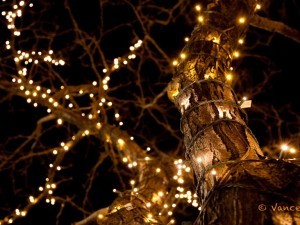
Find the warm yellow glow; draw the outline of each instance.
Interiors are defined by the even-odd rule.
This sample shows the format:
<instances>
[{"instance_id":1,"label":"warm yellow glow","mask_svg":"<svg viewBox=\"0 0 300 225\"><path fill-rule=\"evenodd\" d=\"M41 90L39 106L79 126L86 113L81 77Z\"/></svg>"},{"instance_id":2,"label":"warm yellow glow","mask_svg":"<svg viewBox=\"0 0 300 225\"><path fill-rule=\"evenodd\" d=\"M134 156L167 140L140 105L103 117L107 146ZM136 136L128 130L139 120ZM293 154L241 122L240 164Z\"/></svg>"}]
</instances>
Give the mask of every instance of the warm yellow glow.
<instances>
[{"instance_id":1,"label":"warm yellow glow","mask_svg":"<svg viewBox=\"0 0 300 225\"><path fill-rule=\"evenodd\" d=\"M238 21L240 24L244 24L246 22L246 18L244 17L240 17L239 16Z\"/></svg>"},{"instance_id":2,"label":"warm yellow glow","mask_svg":"<svg viewBox=\"0 0 300 225\"><path fill-rule=\"evenodd\" d=\"M29 200L32 204L33 203L35 202L35 198L33 196L29 196Z\"/></svg>"},{"instance_id":3,"label":"warm yellow glow","mask_svg":"<svg viewBox=\"0 0 300 225\"><path fill-rule=\"evenodd\" d=\"M198 19L199 22L202 23L204 22L204 17L203 16L199 16Z\"/></svg>"},{"instance_id":4,"label":"warm yellow glow","mask_svg":"<svg viewBox=\"0 0 300 225\"><path fill-rule=\"evenodd\" d=\"M204 76L204 80L205 78L206 80L210 78L211 77L207 74L205 74Z\"/></svg>"},{"instance_id":5,"label":"warm yellow glow","mask_svg":"<svg viewBox=\"0 0 300 225\"><path fill-rule=\"evenodd\" d=\"M281 150L286 151L288 150L288 145L284 144L281 145Z\"/></svg>"},{"instance_id":6,"label":"warm yellow glow","mask_svg":"<svg viewBox=\"0 0 300 225\"><path fill-rule=\"evenodd\" d=\"M178 180L178 183L183 184L184 182L184 180L181 176Z\"/></svg>"},{"instance_id":7,"label":"warm yellow glow","mask_svg":"<svg viewBox=\"0 0 300 225\"><path fill-rule=\"evenodd\" d=\"M215 43L220 43L220 38L216 37L213 37L212 41Z\"/></svg>"},{"instance_id":8,"label":"warm yellow glow","mask_svg":"<svg viewBox=\"0 0 300 225\"><path fill-rule=\"evenodd\" d=\"M57 124L61 125L63 122L64 121L60 118L58 119L57 120Z\"/></svg>"},{"instance_id":9,"label":"warm yellow glow","mask_svg":"<svg viewBox=\"0 0 300 225\"><path fill-rule=\"evenodd\" d=\"M118 141L117 141L121 148L122 147L123 147L125 143L123 139L118 139Z\"/></svg>"},{"instance_id":10,"label":"warm yellow glow","mask_svg":"<svg viewBox=\"0 0 300 225\"><path fill-rule=\"evenodd\" d=\"M255 10L260 10L261 8L261 4L257 3L255 7Z\"/></svg>"},{"instance_id":11,"label":"warm yellow glow","mask_svg":"<svg viewBox=\"0 0 300 225\"><path fill-rule=\"evenodd\" d=\"M105 217L101 214L98 214L98 219L103 219Z\"/></svg>"},{"instance_id":12,"label":"warm yellow glow","mask_svg":"<svg viewBox=\"0 0 300 225\"><path fill-rule=\"evenodd\" d=\"M237 58L241 55L240 54L238 51L234 51L233 54L234 57Z\"/></svg>"},{"instance_id":13,"label":"warm yellow glow","mask_svg":"<svg viewBox=\"0 0 300 225\"><path fill-rule=\"evenodd\" d=\"M195 6L196 11L200 11L201 10L201 6L199 4Z\"/></svg>"},{"instance_id":14,"label":"warm yellow glow","mask_svg":"<svg viewBox=\"0 0 300 225\"><path fill-rule=\"evenodd\" d=\"M181 53L180 56L180 58L185 59L186 58L186 54L185 53Z\"/></svg>"},{"instance_id":15,"label":"warm yellow glow","mask_svg":"<svg viewBox=\"0 0 300 225\"><path fill-rule=\"evenodd\" d=\"M171 63L175 66L178 65L178 61L175 60Z\"/></svg>"},{"instance_id":16,"label":"warm yellow glow","mask_svg":"<svg viewBox=\"0 0 300 225\"><path fill-rule=\"evenodd\" d=\"M231 81L233 77L232 74L226 74L226 80Z\"/></svg>"},{"instance_id":17,"label":"warm yellow glow","mask_svg":"<svg viewBox=\"0 0 300 225\"><path fill-rule=\"evenodd\" d=\"M134 179L133 181L132 179L130 182L131 185L134 185L135 183Z\"/></svg>"},{"instance_id":18,"label":"warm yellow glow","mask_svg":"<svg viewBox=\"0 0 300 225\"><path fill-rule=\"evenodd\" d=\"M243 39L239 39L238 42L239 44L243 44L244 42L244 40Z\"/></svg>"},{"instance_id":19,"label":"warm yellow glow","mask_svg":"<svg viewBox=\"0 0 300 225\"><path fill-rule=\"evenodd\" d=\"M211 174L214 175L216 175L217 171L216 173L216 170L212 170Z\"/></svg>"},{"instance_id":20,"label":"warm yellow glow","mask_svg":"<svg viewBox=\"0 0 300 225\"><path fill-rule=\"evenodd\" d=\"M295 148L291 148L289 149L290 153L294 154L295 152L296 154L296 149Z\"/></svg>"}]
</instances>

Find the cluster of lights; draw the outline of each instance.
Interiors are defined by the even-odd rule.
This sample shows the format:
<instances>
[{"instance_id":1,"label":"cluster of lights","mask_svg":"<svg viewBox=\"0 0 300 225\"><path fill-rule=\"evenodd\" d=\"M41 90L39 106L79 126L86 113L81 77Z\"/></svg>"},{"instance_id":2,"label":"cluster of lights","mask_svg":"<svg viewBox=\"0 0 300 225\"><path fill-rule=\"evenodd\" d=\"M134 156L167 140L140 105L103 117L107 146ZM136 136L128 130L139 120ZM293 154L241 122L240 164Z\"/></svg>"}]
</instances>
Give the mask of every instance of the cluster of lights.
<instances>
[{"instance_id":1,"label":"cluster of lights","mask_svg":"<svg viewBox=\"0 0 300 225\"><path fill-rule=\"evenodd\" d=\"M34 108L38 106L37 102L41 102L49 107L47 110L48 113L52 113L57 107L61 107L58 100L51 96L52 90L44 88L39 85L34 85L33 80L26 81L22 77L26 77L27 73L27 68L24 67L20 69L18 73L21 77L13 77L12 82L19 86L19 90L23 92L24 96L26 96L28 103L33 103ZM23 52L19 50L17 53L19 55L15 58L15 62L18 63L25 60L25 64L32 63L39 64L39 59L34 59L31 57L36 55L42 57L42 52L33 52L29 53ZM45 201L53 206L55 203L55 199L52 195L55 187L57 186L53 183L49 183L49 179L47 177L45 187L39 187L39 191L43 192L46 191L48 196ZM72 142L77 138L73 136L71 141L67 143L61 142L60 147L55 149L52 151L53 155L57 155L61 152L67 152L73 144ZM51 49L45 57L44 55L44 61L50 63L57 65L63 65L66 63L62 60L55 60L50 56L54 53ZM111 108L112 102L108 101L107 102L105 98L101 98L99 104L100 107L106 105ZM104 91L108 89L108 83L111 77L107 76L102 81ZM29 200L29 204L36 204L39 198L36 198L30 195ZM133 51L141 46L142 42L141 40L129 49ZM13 223L14 217L9 218L7 217L0 221L7 223ZM85 130L81 132L81 136L86 136L90 134L90 130ZM57 124L61 126L64 122L62 118L57 118ZM138 166L135 161L127 165L129 168ZM27 211L20 211L18 208L19 216L25 216ZM97 129L101 129L101 123L97 121L95 125ZM134 53L131 53L128 57L128 59L133 59L136 57ZM115 112L115 119L120 121L120 114ZM87 117L90 119L94 119L94 115L88 113ZM63 97L67 100L71 99L70 98L70 94L67 94ZM93 87L98 85L98 81L93 81L92 83ZM79 94L82 95L88 93L80 89ZM10 49L11 47L8 41L6 43L6 48ZM69 108L73 108L73 104L71 102L67 104ZM59 171L61 170L61 166L56 166L55 170ZM116 60L114 62L114 68L116 68L118 64ZM89 95L91 99L95 96L91 92ZM125 144L119 139L118 143L121 145ZM125 66L128 62L124 59L123 63ZM51 163L48 167L52 168L55 166ZM119 125L122 126L124 122L119 121ZM107 69L103 69L103 73L107 73ZM145 157L146 161L151 159L149 157ZM87 116L83 112L81 116ZM102 112L99 109L97 112L98 113ZM61 89L64 89L64 86L61 86ZM132 140L135 138L131 137L130 139ZM137 188L133 189L137 192Z\"/></svg>"},{"instance_id":2,"label":"cluster of lights","mask_svg":"<svg viewBox=\"0 0 300 225\"><path fill-rule=\"evenodd\" d=\"M140 48L142 44L142 40L138 40L134 45L129 47L129 50L132 52L125 57L119 57L114 59L114 64L111 68L111 71L113 71L120 68L121 64L126 65L128 64L128 60L131 60L136 58L136 54L133 52L135 51L139 48ZM106 73L107 71L107 69L103 69L103 72Z\"/></svg>"},{"instance_id":3,"label":"cluster of lights","mask_svg":"<svg viewBox=\"0 0 300 225\"><path fill-rule=\"evenodd\" d=\"M203 24L205 23L205 18L203 14L202 13L202 8L200 4L196 4L198 5L195 5L195 10L197 14L197 19L198 23ZM186 53L180 53L176 60L175 59L172 63L173 66L178 66L182 60L183 60L187 57ZM241 26L246 24L248 19L244 16L240 16L238 17L237 18L237 25ZM232 71L233 69L231 66L229 70L225 75L226 80L230 83L232 81L233 77ZM232 52L231 58L236 59L240 57L240 53L237 49ZM204 79L213 79L215 76L214 72L210 74L206 74L204 75ZM213 38L212 36L212 41L218 44L220 43L220 38L215 36ZM244 39L239 37L237 45L243 45L244 43ZM259 10L263 7L258 2L255 6L255 11ZM187 42L191 39L189 37L185 37L183 41Z\"/></svg>"},{"instance_id":4,"label":"cluster of lights","mask_svg":"<svg viewBox=\"0 0 300 225\"><path fill-rule=\"evenodd\" d=\"M25 6L25 1L19 1L19 3L13 5L13 9L10 11L3 11L2 10L1 15L4 16L7 21L8 24L7 27L8 30L12 30L14 35L16 36L20 36L21 34L21 32L16 28L15 23L15 19L22 16L22 11ZM30 2L29 7L33 7L33 4L31 3ZM7 46L8 50L10 47Z\"/></svg>"},{"instance_id":5,"label":"cluster of lights","mask_svg":"<svg viewBox=\"0 0 300 225\"><path fill-rule=\"evenodd\" d=\"M191 171L191 167L187 165L186 164L182 159L179 159L174 161L175 166L177 170L177 172L173 177L174 180L178 183L177 192L174 197L177 199L186 199L188 203L195 207L199 207L198 198L197 194L195 193L193 194L191 190L187 189L187 190L183 187L184 181L184 177L186 177L190 176ZM201 209L200 207L199 210Z\"/></svg>"},{"instance_id":6,"label":"cluster of lights","mask_svg":"<svg viewBox=\"0 0 300 225\"><path fill-rule=\"evenodd\" d=\"M24 92L28 103L33 103L34 108L38 106L34 99L43 99L53 105L47 110L50 114L53 109L60 106L59 101L50 96L52 90L43 88L40 86L34 86L32 80L25 84L23 79L14 77L11 81L19 85L19 89ZM193 193L183 187L184 183L184 177L191 172L191 168L185 164L183 159L173 161L178 171L172 178L178 183L177 192L173 199L186 199L188 203L200 210L197 194ZM19 51L18 54L14 59L16 63L23 61L26 65L30 63L38 64L40 59L51 64L64 66L66 61L52 58L53 51L49 50L47 54L43 54L39 52L32 51L31 53ZM22 8L26 3L21 0L18 5L13 5L14 11L2 12L2 15L6 17L8 24L7 28L13 31L14 35L19 36L20 32L15 27L15 17L22 17ZM134 51L141 47L142 41L140 40L129 48L130 54L123 58L119 57L114 59L113 64L110 69L104 68L101 72L105 73L119 69L122 64L127 65L128 61L136 58ZM45 187L39 187L40 192L47 191L48 196L45 201L53 206L55 203L55 199L52 195L56 187L56 183L51 183L47 177ZM59 148L53 149L53 155L57 155L61 151L67 152L72 145L72 142L76 139L74 135L70 141L66 144L62 141ZM133 168L138 166L138 161L131 160L130 156L123 156L122 161L127 164L128 168ZM173 210L176 206L176 203L166 204L162 206L162 210L166 210L168 216L173 216ZM152 202L156 202L168 194L160 191L153 193ZM283 158L284 152L296 153L296 150L286 145L282 145L280 159ZM108 90L108 84L111 77L107 76L102 80L102 86L104 90ZM112 107L112 102L107 101L105 98L100 98L99 107L106 105ZM120 150L124 149L126 145L125 141L121 138L117 140L117 145ZM15 209L15 216L26 216L27 212L26 210ZM133 190L133 193L138 194L138 189L135 185L135 180L131 180L130 184ZM242 25L247 22L247 18L240 16L237 20L238 24ZM27 68L23 67L18 72L19 75L25 77L27 74ZM153 214L149 213L146 218L146 222L155 222ZM29 195L29 200L30 204L36 204L38 198ZM115 119L119 122L119 126L123 125L119 113L115 113ZM205 18L200 14L197 19L199 23L205 23ZM234 59L240 56L239 51L234 51L232 55ZM2 222L14 223L12 218L5 218ZM179 55L180 60L183 60L187 57L186 52ZM90 130L84 130L80 135L85 136L90 134ZM63 125L63 119L58 117L57 125ZM232 73L227 73L226 80L232 80ZM196 4L195 8L197 12L201 12L201 6ZM6 41L6 48L11 49L10 41ZM161 168L154 168L156 174L161 173ZM87 116L90 120L95 118L93 114L88 114ZM101 127L101 123L97 122L95 126L99 130ZM78 94L82 95L88 93L81 89ZM151 209L152 203L147 201L146 206ZM241 45L245 43L242 38L237 41ZM178 66L178 59L172 62L174 66ZM214 75L206 74L205 79L211 78ZM91 85L95 86L99 85L97 81L93 81ZM99 214L98 219L104 219L104 214ZM74 104L69 102L67 107L73 108ZM70 98L70 93L64 96L68 101ZM261 9L261 5L257 4L255 10ZM220 41L216 36L213 40L215 43ZM212 173L213 178L217 177L214 169ZM145 162L152 159L149 157L145 157ZM175 220L171 219L169 224L174 224ZM57 165L56 170L61 170L61 167ZM53 168L54 164L49 164L49 168ZM89 93L90 98L94 98L93 94ZM184 40L188 42L190 38L186 37ZM151 151L149 146L146 151ZM118 192L115 188L112 192ZM32 3L28 5L32 8ZM231 66L230 71L234 70ZM100 114L100 110L96 111ZM135 139L132 136L131 140ZM162 212L158 214L161 216Z\"/></svg>"},{"instance_id":7,"label":"cluster of lights","mask_svg":"<svg viewBox=\"0 0 300 225\"><path fill-rule=\"evenodd\" d=\"M18 56L15 57L14 60L16 63L24 62L25 65L27 65L31 63L37 64L41 61L51 63L56 66L61 66L65 65L65 61L61 59L57 59L53 58L53 50L50 50L46 53L42 53L41 51L35 52L37 51L26 52L19 50L17 51L18 55ZM10 42L8 41L6 41L6 48L9 49L11 48ZM24 69L18 71L19 75L27 76L24 74L22 70L26 69L25 67Z\"/></svg>"},{"instance_id":8,"label":"cluster of lights","mask_svg":"<svg viewBox=\"0 0 300 225\"><path fill-rule=\"evenodd\" d=\"M280 149L281 149L279 156L278 160L279 159L284 159L285 154L289 152L289 153L294 154L298 151L293 147L290 146L286 144L282 144Z\"/></svg>"},{"instance_id":9,"label":"cluster of lights","mask_svg":"<svg viewBox=\"0 0 300 225\"><path fill-rule=\"evenodd\" d=\"M151 210L154 205L159 204L161 208L160 212L155 216L163 216L170 217L169 224L174 224L175 222L174 218L172 218L173 212L176 207L178 202L186 199L186 202L194 207L196 207L200 210L197 194L193 193L184 186L184 177L191 176L191 167L186 164L182 159L174 160L174 164L176 169L173 178L178 184L175 195L171 196L168 192L160 191L153 191L152 196L151 202L146 202L145 205L150 211L145 219L145 222L155 222L155 217ZM130 156L124 156L122 159L123 163L127 164L129 168L137 167L137 162L130 160ZM136 180L130 180L129 183L132 189L132 195L139 195L139 191ZM125 140L121 139L117 139L117 146L123 151L126 146ZM160 174L163 170L159 167L153 167L153 173ZM106 216L100 213L98 219L102 219ZM114 188L113 191L115 193L121 194L121 192ZM143 161L148 161L152 159L149 157L145 157ZM126 207L124 206L118 206L115 210ZM152 149L148 146L145 151L149 151ZM133 137L130 138L133 140Z\"/></svg>"}]
</instances>

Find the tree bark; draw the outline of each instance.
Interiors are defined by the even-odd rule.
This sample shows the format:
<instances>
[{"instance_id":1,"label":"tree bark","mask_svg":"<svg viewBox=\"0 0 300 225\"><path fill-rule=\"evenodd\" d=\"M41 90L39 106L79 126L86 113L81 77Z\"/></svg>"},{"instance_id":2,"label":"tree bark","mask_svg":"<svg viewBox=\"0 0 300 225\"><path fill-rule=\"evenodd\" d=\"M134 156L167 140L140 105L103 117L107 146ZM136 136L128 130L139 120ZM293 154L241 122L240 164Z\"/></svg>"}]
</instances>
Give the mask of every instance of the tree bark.
<instances>
[{"instance_id":1,"label":"tree bark","mask_svg":"<svg viewBox=\"0 0 300 225\"><path fill-rule=\"evenodd\" d=\"M241 108L234 92L230 86L230 80L226 80L227 75L231 72L231 61L239 39L245 36L249 22L254 14L256 2L251 0L245 1L232 0L232 1L224 0L220 1L204 1L204 10L199 18L200 23L193 31L189 41L182 51L184 55L178 65L176 73L168 87L168 94L170 98L176 105L181 113L181 127L184 137L187 158L192 164L197 180L197 189L202 207L195 225L228 224L242 225L263 224L300 224L300 166L280 160L268 159L264 156L254 135L247 125L247 117Z\"/></svg>"}]
</instances>

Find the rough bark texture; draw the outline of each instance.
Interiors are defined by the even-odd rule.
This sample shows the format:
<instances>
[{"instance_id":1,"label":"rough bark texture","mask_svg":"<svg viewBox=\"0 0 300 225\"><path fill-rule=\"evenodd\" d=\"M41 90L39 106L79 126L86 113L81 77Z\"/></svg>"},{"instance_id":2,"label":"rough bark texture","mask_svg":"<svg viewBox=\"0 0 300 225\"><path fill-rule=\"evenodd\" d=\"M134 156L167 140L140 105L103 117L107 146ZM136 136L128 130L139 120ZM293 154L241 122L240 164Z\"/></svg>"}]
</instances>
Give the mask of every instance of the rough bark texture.
<instances>
[{"instance_id":1,"label":"rough bark texture","mask_svg":"<svg viewBox=\"0 0 300 225\"><path fill-rule=\"evenodd\" d=\"M238 39L244 36L248 22L253 15L256 2L251 0L247 1L235 0L229 1L223 0L221 1L205 1L203 5L205 9L203 13L202 23L195 28L189 41L182 51L186 56L178 65L177 71L169 85L169 97L174 101L182 115L181 122L181 127L184 137L187 158L192 164L198 183L197 188L202 204L202 209L195 224L234 224L238 225L257 224L300 224L300 166L280 160L270 160L265 158L255 137L247 125L246 115L240 107L234 92L226 81L226 74L230 72L231 56L238 43ZM237 22L240 17L246 19L241 24Z\"/></svg>"}]
</instances>

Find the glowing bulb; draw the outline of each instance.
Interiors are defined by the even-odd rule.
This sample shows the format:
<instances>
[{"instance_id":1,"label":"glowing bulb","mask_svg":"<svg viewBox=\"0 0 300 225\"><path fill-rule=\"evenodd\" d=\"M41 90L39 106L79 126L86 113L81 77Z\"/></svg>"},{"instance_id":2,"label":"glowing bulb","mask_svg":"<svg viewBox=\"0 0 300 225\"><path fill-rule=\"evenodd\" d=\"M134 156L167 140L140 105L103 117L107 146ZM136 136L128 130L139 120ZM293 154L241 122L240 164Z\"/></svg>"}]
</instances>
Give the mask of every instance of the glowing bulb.
<instances>
[{"instance_id":1,"label":"glowing bulb","mask_svg":"<svg viewBox=\"0 0 300 225\"><path fill-rule=\"evenodd\" d=\"M133 181L132 179L130 182L131 185L134 185L135 183L134 179Z\"/></svg>"},{"instance_id":2,"label":"glowing bulb","mask_svg":"<svg viewBox=\"0 0 300 225\"><path fill-rule=\"evenodd\" d=\"M288 146L286 144L282 144L281 146L281 150L286 151L288 150Z\"/></svg>"},{"instance_id":3,"label":"glowing bulb","mask_svg":"<svg viewBox=\"0 0 300 225\"><path fill-rule=\"evenodd\" d=\"M246 18L244 17L240 17L238 20L238 21L240 24L244 24L246 22Z\"/></svg>"},{"instance_id":4,"label":"glowing bulb","mask_svg":"<svg viewBox=\"0 0 300 225\"><path fill-rule=\"evenodd\" d=\"M199 22L202 23L204 22L204 17L203 16L199 16L198 19Z\"/></svg>"},{"instance_id":5,"label":"glowing bulb","mask_svg":"<svg viewBox=\"0 0 300 225\"><path fill-rule=\"evenodd\" d=\"M233 77L232 74L227 74L226 76L226 80L231 81Z\"/></svg>"},{"instance_id":6,"label":"glowing bulb","mask_svg":"<svg viewBox=\"0 0 300 225\"><path fill-rule=\"evenodd\" d=\"M63 122L64 121L60 118L58 119L57 120L57 124L61 125Z\"/></svg>"},{"instance_id":7,"label":"glowing bulb","mask_svg":"<svg viewBox=\"0 0 300 225\"><path fill-rule=\"evenodd\" d=\"M33 196L29 196L29 200L32 204L33 203L35 202L35 198Z\"/></svg>"},{"instance_id":8,"label":"glowing bulb","mask_svg":"<svg viewBox=\"0 0 300 225\"><path fill-rule=\"evenodd\" d=\"M200 5L196 5L195 7L196 11L200 11L201 10L201 6Z\"/></svg>"},{"instance_id":9,"label":"glowing bulb","mask_svg":"<svg viewBox=\"0 0 300 225\"><path fill-rule=\"evenodd\" d=\"M126 143L125 142L123 139L118 139L118 141L117 141L120 146L122 146Z\"/></svg>"}]
</instances>

